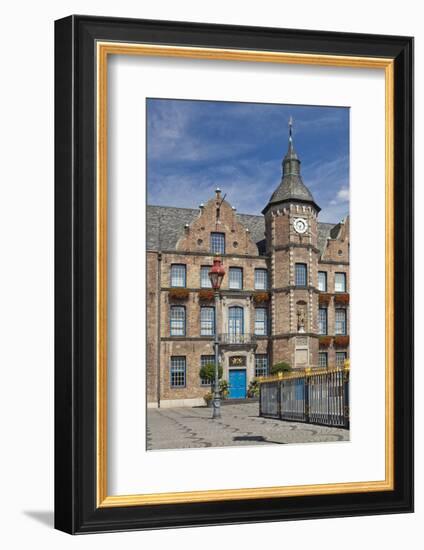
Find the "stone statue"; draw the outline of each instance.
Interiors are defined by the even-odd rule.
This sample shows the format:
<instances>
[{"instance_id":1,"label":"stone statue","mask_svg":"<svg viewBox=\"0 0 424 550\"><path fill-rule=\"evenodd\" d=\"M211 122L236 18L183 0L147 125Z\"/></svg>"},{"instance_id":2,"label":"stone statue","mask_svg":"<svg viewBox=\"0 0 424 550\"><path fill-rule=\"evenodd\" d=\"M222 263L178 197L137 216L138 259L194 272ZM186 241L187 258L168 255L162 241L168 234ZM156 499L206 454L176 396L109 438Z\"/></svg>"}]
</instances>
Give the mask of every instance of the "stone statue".
<instances>
[{"instance_id":1,"label":"stone statue","mask_svg":"<svg viewBox=\"0 0 424 550\"><path fill-rule=\"evenodd\" d=\"M299 307L297 311L297 315L298 323L297 321L298 328L298 332L303 333L305 332L305 311L303 307Z\"/></svg>"}]
</instances>

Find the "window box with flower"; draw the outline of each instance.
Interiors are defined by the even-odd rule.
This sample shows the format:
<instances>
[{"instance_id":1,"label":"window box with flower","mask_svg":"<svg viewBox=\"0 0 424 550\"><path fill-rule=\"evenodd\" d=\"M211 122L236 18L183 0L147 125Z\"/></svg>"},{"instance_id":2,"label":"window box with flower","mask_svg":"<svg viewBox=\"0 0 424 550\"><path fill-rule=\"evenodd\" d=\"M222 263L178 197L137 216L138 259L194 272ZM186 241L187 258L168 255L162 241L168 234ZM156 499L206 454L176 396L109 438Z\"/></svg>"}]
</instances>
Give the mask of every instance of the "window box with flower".
<instances>
[{"instance_id":1,"label":"window box with flower","mask_svg":"<svg viewBox=\"0 0 424 550\"><path fill-rule=\"evenodd\" d=\"M349 336L345 335L338 335L334 337L334 346L338 348L346 348L349 344Z\"/></svg>"},{"instance_id":2,"label":"window box with flower","mask_svg":"<svg viewBox=\"0 0 424 550\"><path fill-rule=\"evenodd\" d=\"M168 295L170 299L179 300L187 300L189 296L189 292L187 289L181 288L170 289Z\"/></svg>"},{"instance_id":3,"label":"window box with flower","mask_svg":"<svg viewBox=\"0 0 424 550\"><path fill-rule=\"evenodd\" d=\"M339 294L335 294L334 300L335 298L335 304L340 305L346 305L346 307L349 303L349 294L347 293L337 293Z\"/></svg>"},{"instance_id":4,"label":"window box with flower","mask_svg":"<svg viewBox=\"0 0 424 550\"><path fill-rule=\"evenodd\" d=\"M253 295L253 299L256 304L264 303L269 301L270 300L270 296L269 292L257 292Z\"/></svg>"},{"instance_id":5,"label":"window box with flower","mask_svg":"<svg viewBox=\"0 0 424 550\"><path fill-rule=\"evenodd\" d=\"M322 348L327 348L330 346L332 338L331 336L320 336L319 339L319 347Z\"/></svg>"}]
</instances>

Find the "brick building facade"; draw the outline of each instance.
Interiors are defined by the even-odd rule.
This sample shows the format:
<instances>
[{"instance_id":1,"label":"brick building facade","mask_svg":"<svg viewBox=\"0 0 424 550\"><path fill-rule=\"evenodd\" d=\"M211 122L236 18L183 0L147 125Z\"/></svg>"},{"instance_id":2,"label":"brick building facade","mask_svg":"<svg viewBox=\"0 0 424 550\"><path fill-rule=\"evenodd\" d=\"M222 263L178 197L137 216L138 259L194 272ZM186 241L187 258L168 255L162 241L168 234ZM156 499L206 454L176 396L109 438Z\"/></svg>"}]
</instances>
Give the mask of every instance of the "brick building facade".
<instances>
[{"instance_id":1,"label":"brick building facade","mask_svg":"<svg viewBox=\"0 0 424 550\"><path fill-rule=\"evenodd\" d=\"M220 340L220 361L223 368L223 378L230 382L230 396L243 397L251 380L256 376L266 375L271 365L283 361L298 369L342 366L349 353L349 218L336 224L320 223L318 217L320 209L301 177L300 165L290 133L288 151L282 162L283 172L281 181L260 216L239 214L217 188L215 195L197 209L147 206L147 393L148 407L203 404L203 397L209 390L209 382L200 379L199 371L202 364L213 362L213 342L216 329ZM207 274L217 253L221 258L226 272L221 288L217 311Z\"/></svg>"}]
</instances>

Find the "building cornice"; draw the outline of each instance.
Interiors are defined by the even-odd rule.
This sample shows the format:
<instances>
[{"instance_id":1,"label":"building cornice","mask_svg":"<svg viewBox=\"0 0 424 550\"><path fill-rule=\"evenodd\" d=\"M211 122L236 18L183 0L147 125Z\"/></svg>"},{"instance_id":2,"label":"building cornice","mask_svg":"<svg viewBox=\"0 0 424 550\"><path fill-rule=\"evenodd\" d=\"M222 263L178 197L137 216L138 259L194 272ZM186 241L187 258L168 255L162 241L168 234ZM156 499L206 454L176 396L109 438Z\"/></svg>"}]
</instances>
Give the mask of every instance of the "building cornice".
<instances>
[{"instance_id":1,"label":"building cornice","mask_svg":"<svg viewBox=\"0 0 424 550\"><path fill-rule=\"evenodd\" d=\"M338 265L342 265L349 266L350 264L351 263L343 260L338 261L334 260L324 260L320 259L319 261L318 259L318 264Z\"/></svg>"},{"instance_id":2,"label":"building cornice","mask_svg":"<svg viewBox=\"0 0 424 550\"><path fill-rule=\"evenodd\" d=\"M269 290L269 292L274 293L289 292L292 290L303 291L301 290L308 291L312 291L316 293L320 293L320 291L315 287L310 285L304 286L288 285L290 286L280 287L274 288Z\"/></svg>"},{"instance_id":3,"label":"building cornice","mask_svg":"<svg viewBox=\"0 0 424 550\"><path fill-rule=\"evenodd\" d=\"M316 247L313 245L309 243L289 243L285 245L279 245L271 247L272 252L273 251L280 251L287 250L291 248L295 248L310 249L314 252L318 254L320 254L320 250Z\"/></svg>"},{"instance_id":4,"label":"building cornice","mask_svg":"<svg viewBox=\"0 0 424 550\"><path fill-rule=\"evenodd\" d=\"M210 252L205 252L173 250L161 250L162 255L175 255L204 257L208 257L213 258L214 254ZM220 257L224 259L227 258L249 259L260 260L268 260L270 255L259 255L237 254L220 254ZM147 250L147 252L158 252L153 250Z\"/></svg>"}]
</instances>

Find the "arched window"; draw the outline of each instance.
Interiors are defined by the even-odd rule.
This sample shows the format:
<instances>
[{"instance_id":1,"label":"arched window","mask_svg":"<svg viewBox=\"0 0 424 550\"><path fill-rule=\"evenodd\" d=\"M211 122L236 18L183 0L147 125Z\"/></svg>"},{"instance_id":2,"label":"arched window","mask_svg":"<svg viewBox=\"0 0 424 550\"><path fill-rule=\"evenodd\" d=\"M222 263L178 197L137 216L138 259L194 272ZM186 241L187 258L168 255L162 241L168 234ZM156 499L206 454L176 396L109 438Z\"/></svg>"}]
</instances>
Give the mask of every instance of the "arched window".
<instances>
[{"instance_id":1,"label":"arched window","mask_svg":"<svg viewBox=\"0 0 424 550\"><path fill-rule=\"evenodd\" d=\"M228 324L228 332L230 336L230 340L232 338L236 340L238 336L242 336L244 332L244 308L237 306L229 307Z\"/></svg>"}]
</instances>

